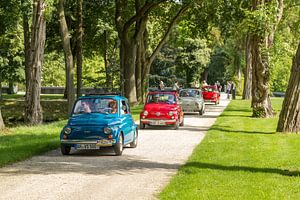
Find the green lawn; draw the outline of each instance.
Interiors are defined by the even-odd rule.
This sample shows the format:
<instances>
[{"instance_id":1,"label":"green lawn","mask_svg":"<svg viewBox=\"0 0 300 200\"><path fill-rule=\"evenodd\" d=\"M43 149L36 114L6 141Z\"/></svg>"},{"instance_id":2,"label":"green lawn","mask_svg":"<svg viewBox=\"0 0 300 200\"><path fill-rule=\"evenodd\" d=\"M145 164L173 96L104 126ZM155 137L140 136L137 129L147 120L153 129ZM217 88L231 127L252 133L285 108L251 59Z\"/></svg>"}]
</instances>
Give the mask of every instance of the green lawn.
<instances>
[{"instance_id":1,"label":"green lawn","mask_svg":"<svg viewBox=\"0 0 300 200\"><path fill-rule=\"evenodd\" d=\"M278 113L276 118L268 119L256 119L251 117L250 101L233 100L227 108L208 132L203 141L196 148L186 164L181 168L177 174L160 194L161 199L246 199L300 199L300 136L295 134L284 134L276 133L276 127L280 108L283 100L277 98L272 100L273 106Z\"/></svg>"}]
</instances>

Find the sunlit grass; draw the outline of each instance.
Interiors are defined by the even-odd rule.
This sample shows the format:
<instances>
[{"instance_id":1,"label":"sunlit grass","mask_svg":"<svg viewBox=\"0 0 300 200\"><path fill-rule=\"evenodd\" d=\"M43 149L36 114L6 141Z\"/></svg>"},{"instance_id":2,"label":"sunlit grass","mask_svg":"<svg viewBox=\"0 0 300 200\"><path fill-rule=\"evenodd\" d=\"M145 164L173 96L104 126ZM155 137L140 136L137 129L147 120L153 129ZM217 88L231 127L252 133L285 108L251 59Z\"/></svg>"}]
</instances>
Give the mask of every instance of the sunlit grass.
<instances>
[{"instance_id":1,"label":"sunlit grass","mask_svg":"<svg viewBox=\"0 0 300 200\"><path fill-rule=\"evenodd\" d=\"M216 122L208 132L205 138L200 145L196 148L186 164L180 169L176 176L172 179L170 184L164 189L160 195L161 199L300 199L300 136L295 134L284 134L276 133L276 127L280 108L282 103L282 99L277 98L272 100L273 106L277 112L277 117L269 119L258 119L250 117L252 114L249 101L236 100L231 102L224 113L218 118Z\"/></svg>"}]
</instances>

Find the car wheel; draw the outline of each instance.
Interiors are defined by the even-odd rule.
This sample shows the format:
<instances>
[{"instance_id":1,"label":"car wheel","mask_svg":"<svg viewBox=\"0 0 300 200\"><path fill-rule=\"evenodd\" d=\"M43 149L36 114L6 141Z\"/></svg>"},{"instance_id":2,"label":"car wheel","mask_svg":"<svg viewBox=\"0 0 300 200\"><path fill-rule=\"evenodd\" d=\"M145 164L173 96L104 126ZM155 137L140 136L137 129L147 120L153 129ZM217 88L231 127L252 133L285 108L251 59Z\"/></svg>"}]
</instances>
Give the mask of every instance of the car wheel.
<instances>
[{"instance_id":1,"label":"car wheel","mask_svg":"<svg viewBox=\"0 0 300 200\"><path fill-rule=\"evenodd\" d=\"M119 156L122 155L123 149L123 136L121 132L119 135L118 141L113 147L115 154L115 155Z\"/></svg>"},{"instance_id":2,"label":"car wheel","mask_svg":"<svg viewBox=\"0 0 300 200\"><path fill-rule=\"evenodd\" d=\"M70 146L66 146L62 144L61 145L61 153L64 155L69 155L70 153L71 147Z\"/></svg>"},{"instance_id":3,"label":"car wheel","mask_svg":"<svg viewBox=\"0 0 300 200\"><path fill-rule=\"evenodd\" d=\"M184 126L184 118L183 116L182 123L181 121L180 126Z\"/></svg>"},{"instance_id":4,"label":"car wheel","mask_svg":"<svg viewBox=\"0 0 300 200\"><path fill-rule=\"evenodd\" d=\"M205 112L205 107L204 104L199 112L199 115L203 115Z\"/></svg>"},{"instance_id":5,"label":"car wheel","mask_svg":"<svg viewBox=\"0 0 300 200\"><path fill-rule=\"evenodd\" d=\"M145 129L146 125L140 121L140 126L139 124L140 129Z\"/></svg>"},{"instance_id":6,"label":"car wheel","mask_svg":"<svg viewBox=\"0 0 300 200\"><path fill-rule=\"evenodd\" d=\"M176 130L179 128L179 120L177 120L173 126L173 129Z\"/></svg>"},{"instance_id":7,"label":"car wheel","mask_svg":"<svg viewBox=\"0 0 300 200\"><path fill-rule=\"evenodd\" d=\"M130 147L132 148L136 148L137 147L138 139L138 131L137 128L134 134L134 140L130 143Z\"/></svg>"}]
</instances>

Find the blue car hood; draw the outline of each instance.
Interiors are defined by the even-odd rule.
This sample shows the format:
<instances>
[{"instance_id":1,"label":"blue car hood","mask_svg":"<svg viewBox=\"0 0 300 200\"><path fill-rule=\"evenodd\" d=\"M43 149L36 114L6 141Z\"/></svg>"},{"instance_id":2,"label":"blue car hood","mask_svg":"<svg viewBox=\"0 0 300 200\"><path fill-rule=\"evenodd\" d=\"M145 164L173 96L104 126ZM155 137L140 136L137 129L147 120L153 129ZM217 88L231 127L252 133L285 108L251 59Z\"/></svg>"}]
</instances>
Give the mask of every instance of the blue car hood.
<instances>
[{"instance_id":1,"label":"blue car hood","mask_svg":"<svg viewBox=\"0 0 300 200\"><path fill-rule=\"evenodd\" d=\"M75 115L70 118L68 124L71 126L91 126L89 125L103 126L112 125L120 123L121 121L117 116L111 115L102 114L94 113L88 113L90 114L85 114Z\"/></svg>"}]
</instances>

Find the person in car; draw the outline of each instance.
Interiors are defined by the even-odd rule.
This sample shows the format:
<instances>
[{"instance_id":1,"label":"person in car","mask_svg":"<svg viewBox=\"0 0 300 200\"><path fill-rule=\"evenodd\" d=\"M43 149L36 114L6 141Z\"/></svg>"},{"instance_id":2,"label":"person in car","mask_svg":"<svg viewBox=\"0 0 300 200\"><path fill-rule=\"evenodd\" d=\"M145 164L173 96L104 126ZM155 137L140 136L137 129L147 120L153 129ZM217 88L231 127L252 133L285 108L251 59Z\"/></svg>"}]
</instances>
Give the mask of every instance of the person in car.
<instances>
[{"instance_id":1,"label":"person in car","mask_svg":"<svg viewBox=\"0 0 300 200\"><path fill-rule=\"evenodd\" d=\"M110 102L109 103L109 108L111 109L110 113L113 114L117 113L117 102L116 101L112 101Z\"/></svg>"},{"instance_id":2,"label":"person in car","mask_svg":"<svg viewBox=\"0 0 300 200\"><path fill-rule=\"evenodd\" d=\"M81 103L81 107L80 111L86 113L91 113L91 109L89 103L87 102L83 102Z\"/></svg>"}]
</instances>

